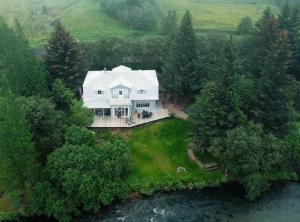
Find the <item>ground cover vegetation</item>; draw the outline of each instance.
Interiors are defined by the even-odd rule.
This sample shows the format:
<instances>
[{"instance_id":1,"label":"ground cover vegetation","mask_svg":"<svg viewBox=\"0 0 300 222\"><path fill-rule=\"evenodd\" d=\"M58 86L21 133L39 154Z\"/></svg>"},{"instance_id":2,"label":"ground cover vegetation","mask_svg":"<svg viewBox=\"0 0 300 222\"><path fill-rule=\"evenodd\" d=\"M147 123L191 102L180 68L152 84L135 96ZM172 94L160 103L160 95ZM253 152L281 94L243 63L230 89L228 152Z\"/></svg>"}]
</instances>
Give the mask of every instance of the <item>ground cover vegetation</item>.
<instances>
[{"instance_id":1,"label":"ground cover vegetation","mask_svg":"<svg viewBox=\"0 0 300 222\"><path fill-rule=\"evenodd\" d=\"M56 0L0 0L0 15L5 18L10 25L14 24L14 18L20 21L26 35L29 39L31 45L35 48L43 48L47 41L52 31L52 24L59 19L68 30L70 30L74 37L82 42L92 42L109 37L123 37L139 39L147 38L150 36L157 36L164 32L170 34L173 32L166 32L170 27L163 26L169 11L177 11L177 18L181 18L186 10L190 9L193 16L196 32L200 34L206 34L212 32L234 32L236 27L242 18L248 16L255 22L258 19L265 7L271 6L276 10L277 6L271 4L273 0L225 0L197 0L193 1L185 0L131 0L127 1L123 0L66 0L62 1Z\"/></svg>"}]
</instances>

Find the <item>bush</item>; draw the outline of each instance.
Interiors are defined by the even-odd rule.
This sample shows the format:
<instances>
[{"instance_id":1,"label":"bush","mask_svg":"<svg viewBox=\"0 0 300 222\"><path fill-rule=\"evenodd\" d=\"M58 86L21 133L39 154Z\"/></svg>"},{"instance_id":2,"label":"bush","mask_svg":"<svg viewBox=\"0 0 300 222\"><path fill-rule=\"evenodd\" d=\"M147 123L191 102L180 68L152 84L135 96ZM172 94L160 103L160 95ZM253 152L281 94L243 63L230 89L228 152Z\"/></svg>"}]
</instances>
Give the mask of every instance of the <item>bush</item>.
<instances>
[{"instance_id":1,"label":"bush","mask_svg":"<svg viewBox=\"0 0 300 222\"><path fill-rule=\"evenodd\" d=\"M92 143L76 145L71 144L68 142L61 148L52 153L49 157L44 176L45 180L35 185L29 212L36 214L43 214L54 217L60 221L71 221L71 217L80 215L82 211L90 213L99 213L102 207L110 204L117 199L124 199L128 194L129 190L127 184L124 179L129 169L131 156L129 150L126 145L119 141L109 142L104 144L99 147ZM76 133L76 139L80 138L80 134L89 137L84 130L73 127L70 134Z\"/></svg>"},{"instance_id":2,"label":"bush","mask_svg":"<svg viewBox=\"0 0 300 222\"><path fill-rule=\"evenodd\" d=\"M14 212L0 212L0 221L2 222L17 221L19 218L20 220L20 215L18 213Z\"/></svg>"}]
</instances>

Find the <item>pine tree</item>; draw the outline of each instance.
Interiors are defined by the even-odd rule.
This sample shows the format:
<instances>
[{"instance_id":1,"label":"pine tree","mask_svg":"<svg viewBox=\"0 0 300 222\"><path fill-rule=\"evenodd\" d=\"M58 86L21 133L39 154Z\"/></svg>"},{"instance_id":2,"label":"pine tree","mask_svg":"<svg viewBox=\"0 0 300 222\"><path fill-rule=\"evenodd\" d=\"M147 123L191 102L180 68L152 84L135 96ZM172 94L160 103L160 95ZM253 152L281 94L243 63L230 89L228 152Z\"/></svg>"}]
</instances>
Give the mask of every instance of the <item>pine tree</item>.
<instances>
[{"instance_id":1,"label":"pine tree","mask_svg":"<svg viewBox=\"0 0 300 222\"><path fill-rule=\"evenodd\" d=\"M47 70L49 73L51 81L53 81L58 78L64 80L68 87L77 92L78 89L81 85L88 69L88 64L85 52L81 48L75 39L71 35L63 26L60 22L56 22L54 26L55 27L47 46L46 65Z\"/></svg>"},{"instance_id":2,"label":"pine tree","mask_svg":"<svg viewBox=\"0 0 300 222\"><path fill-rule=\"evenodd\" d=\"M11 28L6 24L4 20L0 18L0 63L3 68L2 72L3 74L2 81L6 81L7 85L10 86L6 89L17 95L21 95L26 96L36 95L45 96L48 92L47 87L46 76L44 68L41 62L33 53L19 23L16 20L15 29Z\"/></svg>"},{"instance_id":3,"label":"pine tree","mask_svg":"<svg viewBox=\"0 0 300 222\"><path fill-rule=\"evenodd\" d=\"M292 9L289 5L287 1L286 3L282 9L278 17L279 27L282 30L284 30L288 32L288 38L291 51L291 55L292 57L291 61L291 65L289 68L288 73L289 73L293 74L296 78L296 79L300 80L300 37L299 33L300 25L300 20L299 9L297 8Z\"/></svg>"},{"instance_id":4,"label":"pine tree","mask_svg":"<svg viewBox=\"0 0 300 222\"><path fill-rule=\"evenodd\" d=\"M271 46L271 50L268 55L265 62L262 73L261 77L258 82L258 86L259 94L257 107L256 120L260 123L262 123L266 132L272 133L279 137L285 136L288 130L288 127L291 120L291 115L289 107L289 103L291 99L287 92L287 87L291 84L287 73L290 62L291 56L288 43L288 35L287 31L283 31L277 34L277 41Z\"/></svg>"},{"instance_id":5,"label":"pine tree","mask_svg":"<svg viewBox=\"0 0 300 222\"><path fill-rule=\"evenodd\" d=\"M259 77L263 68L265 59L269 55L271 48L271 46L275 43L277 39L277 35L280 29L279 28L278 20L277 20L269 7L264 12L261 18L256 24L256 29L254 33L253 38L251 42L251 47L249 53L248 53L250 58L248 63L250 72L257 77Z\"/></svg>"},{"instance_id":6,"label":"pine tree","mask_svg":"<svg viewBox=\"0 0 300 222\"><path fill-rule=\"evenodd\" d=\"M220 137L224 137L226 135L226 131L239 126L247 119L241 110L241 101L238 89L240 84L238 76L239 69L237 60L235 56L232 40L232 38L225 47L223 51L223 58L215 72L218 72L218 79L207 83L197 99L195 104L191 106L189 113L193 128L193 135L194 139L200 146L202 151L207 150L213 143L213 141Z\"/></svg>"},{"instance_id":7,"label":"pine tree","mask_svg":"<svg viewBox=\"0 0 300 222\"><path fill-rule=\"evenodd\" d=\"M165 65L164 70L163 78L164 86L168 91L177 95L190 95L199 91L200 85L199 58L196 35L193 28L191 15L189 11L187 11L184 16L181 23L179 31L173 43L168 60Z\"/></svg>"}]
</instances>

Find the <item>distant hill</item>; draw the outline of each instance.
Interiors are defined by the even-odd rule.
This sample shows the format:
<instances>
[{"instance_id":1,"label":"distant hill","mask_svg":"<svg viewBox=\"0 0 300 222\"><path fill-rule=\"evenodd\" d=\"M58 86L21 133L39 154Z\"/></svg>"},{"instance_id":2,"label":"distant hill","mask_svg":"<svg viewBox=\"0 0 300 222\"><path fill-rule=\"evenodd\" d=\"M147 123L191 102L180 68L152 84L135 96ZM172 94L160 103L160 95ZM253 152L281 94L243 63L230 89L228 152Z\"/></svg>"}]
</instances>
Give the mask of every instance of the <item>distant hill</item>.
<instances>
[{"instance_id":1,"label":"distant hill","mask_svg":"<svg viewBox=\"0 0 300 222\"><path fill-rule=\"evenodd\" d=\"M18 19L25 29L26 34L29 38L31 43L34 47L40 47L45 44L51 30L51 23L57 19L60 19L76 38L83 42L94 41L105 36L130 36L141 37L155 35L159 34L159 30L149 32L133 30L127 27L116 19L109 16L101 6L98 0L0 0L0 15L6 19L12 24L14 19ZM162 13L166 14L168 10L176 10L180 19L185 10L191 9L193 17L195 29L199 32L206 32L210 30L233 31L241 19L246 16L251 17L254 21L258 19L262 12L266 7L271 5L270 1L260 0L157 0Z\"/></svg>"}]
</instances>

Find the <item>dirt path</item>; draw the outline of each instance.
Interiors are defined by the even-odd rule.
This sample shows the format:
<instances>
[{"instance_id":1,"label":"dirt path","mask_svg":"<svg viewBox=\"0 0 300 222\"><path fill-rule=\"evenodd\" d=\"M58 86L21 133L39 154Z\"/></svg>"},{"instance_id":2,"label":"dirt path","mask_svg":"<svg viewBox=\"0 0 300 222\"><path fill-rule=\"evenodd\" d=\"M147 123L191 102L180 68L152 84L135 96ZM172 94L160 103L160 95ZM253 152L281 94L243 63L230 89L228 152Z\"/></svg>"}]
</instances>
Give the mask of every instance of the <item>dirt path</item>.
<instances>
[{"instance_id":1,"label":"dirt path","mask_svg":"<svg viewBox=\"0 0 300 222\"><path fill-rule=\"evenodd\" d=\"M183 111L182 107L176 105L172 103L166 103L168 104L164 104L164 107L168 109L170 113L175 115L175 117L186 120L188 119L188 115Z\"/></svg>"},{"instance_id":2,"label":"dirt path","mask_svg":"<svg viewBox=\"0 0 300 222\"><path fill-rule=\"evenodd\" d=\"M192 149L188 149L187 152L188 150L188 155L191 160L197 164L200 168L204 169L204 165L195 155Z\"/></svg>"}]
</instances>

